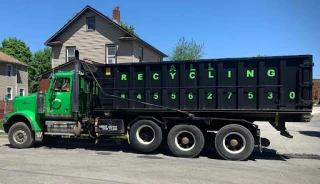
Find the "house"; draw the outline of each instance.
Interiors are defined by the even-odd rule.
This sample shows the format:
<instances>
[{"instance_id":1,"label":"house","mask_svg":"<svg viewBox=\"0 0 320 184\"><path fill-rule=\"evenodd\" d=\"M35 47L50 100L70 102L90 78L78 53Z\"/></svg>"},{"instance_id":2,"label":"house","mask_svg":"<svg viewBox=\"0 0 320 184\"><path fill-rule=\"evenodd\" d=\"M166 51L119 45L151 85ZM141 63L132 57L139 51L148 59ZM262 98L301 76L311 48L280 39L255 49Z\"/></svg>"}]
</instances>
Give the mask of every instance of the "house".
<instances>
[{"instance_id":1,"label":"house","mask_svg":"<svg viewBox=\"0 0 320 184\"><path fill-rule=\"evenodd\" d=\"M314 83L313 90L312 92L314 93L312 95L314 103L316 104L320 103L320 79L313 79L313 85Z\"/></svg>"},{"instance_id":2,"label":"house","mask_svg":"<svg viewBox=\"0 0 320 184\"><path fill-rule=\"evenodd\" d=\"M109 18L90 6L86 6L57 32L46 41L45 45L51 47L53 52L52 59L52 68L67 63L75 58L75 50L79 50L81 59L85 58L100 63L104 63L108 64L113 63L140 62L154 62L161 61L168 56L137 36L129 32L120 25L120 12L119 7L114 7L112 19Z\"/></svg>"},{"instance_id":3,"label":"house","mask_svg":"<svg viewBox=\"0 0 320 184\"><path fill-rule=\"evenodd\" d=\"M4 106L4 97L7 96L9 101L8 109L10 109L13 100L15 96L23 96L28 95L28 66L24 63L0 51L0 106L0 119L3 118Z\"/></svg>"}]
</instances>

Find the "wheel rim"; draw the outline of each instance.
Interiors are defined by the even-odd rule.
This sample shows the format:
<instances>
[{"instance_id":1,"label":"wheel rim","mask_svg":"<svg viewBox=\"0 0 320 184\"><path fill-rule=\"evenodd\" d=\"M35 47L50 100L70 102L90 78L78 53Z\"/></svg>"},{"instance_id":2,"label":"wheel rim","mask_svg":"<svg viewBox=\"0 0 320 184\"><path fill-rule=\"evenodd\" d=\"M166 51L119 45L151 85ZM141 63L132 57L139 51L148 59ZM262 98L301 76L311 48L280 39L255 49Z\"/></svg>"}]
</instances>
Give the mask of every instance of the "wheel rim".
<instances>
[{"instance_id":1,"label":"wheel rim","mask_svg":"<svg viewBox=\"0 0 320 184\"><path fill-rule=\"evenodd\" d=\"M153 128L151 126L147 125L143 125L139 127L136 132L136 136L138 140L141 144L146 144L144 145L150 144L154 141L155 137L155 132Z\"/></svg>"},{"instance_id":2,"label":"wheel rim","mask_svg":"<svg viewBox=\"0 0 320 184\"><path fill-rule=\"evenodd\" d=\"M231 132L224 136L223 141L223 145L226 151L227 151L232 154L238 154L242 152L245 149L246 145L246 141L243 135L237 132Z\"/></svg>"},{"instance_id":3,"label":"wheel rim","mask_svg":"<svg viewBox=\"0 0 320 184\"><path fill-rule=\"evenodd\" d=\"M18 130L14 132L13 135L13 140L16 142L14 143L21 144L25 143L28 137L27 138L27 133L23 130Z\"/></svg>"},{"instance_id":4,"label":"wheel rim","mask_svg":"<svg viewBox=\"0 0 320 184\"><path fill-rule=\"evenodd\" d=\"M178 148L183 151L188 151L192 149L193 149L196 144L196 139L193 133L192 133L188 131L184 130L185 131L180 131L175 137L175 143Z\"/></svg>"}]
</instances>

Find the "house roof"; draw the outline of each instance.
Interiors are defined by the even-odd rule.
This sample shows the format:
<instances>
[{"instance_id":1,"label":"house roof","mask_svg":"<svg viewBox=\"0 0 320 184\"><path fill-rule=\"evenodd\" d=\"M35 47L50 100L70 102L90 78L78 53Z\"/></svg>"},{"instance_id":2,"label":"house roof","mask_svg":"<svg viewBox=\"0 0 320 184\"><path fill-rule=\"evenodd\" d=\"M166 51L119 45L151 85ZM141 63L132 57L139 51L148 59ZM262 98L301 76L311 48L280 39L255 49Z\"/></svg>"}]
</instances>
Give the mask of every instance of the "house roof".
<instances>
[{"instance_id":1,"label":"house roof","mask_svg":"<svg viewBox=\"0 0 320 184\"><path fill-rule=\"evenodd\" d=\"M11 56L4 53L0 51L0 61L8 62L9 63L18 64L26 66L28 66L28 65L18 60Z\"/></svg>"},{"instance_id":2,"label":"house roof","mask_svg":"<svg viewBox=\"0 0 320 184\"><path fill-rule=\"evenodd\" d=\"M131 33L109 18L100 12L88 5L77 14L66 24L57 32L45 42L46 47L47 46L50 45L59 44L60 42L54 39L61 34L68 28L85 13L89 10L90 10L97 14L117 27L121 30L128 34L131 37L152 50L158 53L164 57L168 57L167 55L162 52L146 42L140 38ZM122 37L118 39L124 40L126 40Z\"/></svg>"},{"instance_id":3,"label":"house roof","mask_svg":"<svg viewBox=\"0 0 320 184\"><path fill-rule=\"evenodd\" d=\"M68 65L74 64L75 60L74 58L73 60L72 60L68 62L55 67L55 68L45 72L39 75L40 76L41 76L52 73L53 71L57 71L62 68ZM82 65L87 66L83 64L85 63L83 62L85 62L90 65L93 66L96 64L98 64L98 63L88 59L84 58L85 59L79 60Z\"/></svg>"}]
</instances>

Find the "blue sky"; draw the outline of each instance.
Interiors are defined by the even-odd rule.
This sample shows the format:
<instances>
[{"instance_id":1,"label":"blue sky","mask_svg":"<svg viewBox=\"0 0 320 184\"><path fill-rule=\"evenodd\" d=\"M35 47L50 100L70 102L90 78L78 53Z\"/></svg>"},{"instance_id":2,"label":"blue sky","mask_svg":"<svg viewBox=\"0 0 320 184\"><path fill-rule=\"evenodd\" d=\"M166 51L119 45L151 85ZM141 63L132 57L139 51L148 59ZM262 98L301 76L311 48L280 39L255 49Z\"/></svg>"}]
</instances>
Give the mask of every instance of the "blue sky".
<instances>
[{"instance_id":1,"label":"blue sky","mask_svg":"<svg viewBox=\"0 0 320 184\"><path fill-rule=\"evenodd\" d=\"M31 1L19 0L2 1L0 3L1 8L0 15L0 40L10 36L16 37L26 42L33 51L44 47L44 42L64 25L68 19L87 5L89 5L108 16L112 17L112 11L115 6L120 6L121 20L126 23L134 25L140 37L163 52L168 54L174 46L177 40L183 36L187 39L193 38L199 43L204 43L206 54L204 58L245 57L260 54L270 55L313 54L315 63L314 72L314 78L320 78L320 0L226 0L222 1L206 0L198 0L194 1L188 0L181 1L165 0L158 1L142 0L106 0L59 0L49 1L35 0Z\"/></svg>"}]
</instances>

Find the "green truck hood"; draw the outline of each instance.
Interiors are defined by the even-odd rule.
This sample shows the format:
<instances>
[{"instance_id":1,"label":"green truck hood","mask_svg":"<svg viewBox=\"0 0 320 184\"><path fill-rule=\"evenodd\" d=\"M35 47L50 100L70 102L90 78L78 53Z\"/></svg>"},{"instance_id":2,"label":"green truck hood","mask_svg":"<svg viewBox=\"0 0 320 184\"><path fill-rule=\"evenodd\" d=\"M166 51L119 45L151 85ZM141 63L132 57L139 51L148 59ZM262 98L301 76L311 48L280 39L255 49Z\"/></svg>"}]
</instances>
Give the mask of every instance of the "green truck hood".
<instances>
[{"instance_id":1,"label":"green truck hood","mask_svg":"<svg viewBox=\"0 0 320 184\"><path fill-rule=\"evenodd\" d=\"M13 101L13 110L16 111L20 111L25 110L34 111L35 113L36 107L36 95L35 93L27 96L16 96Z\"/></svg>"}]
</instances>

